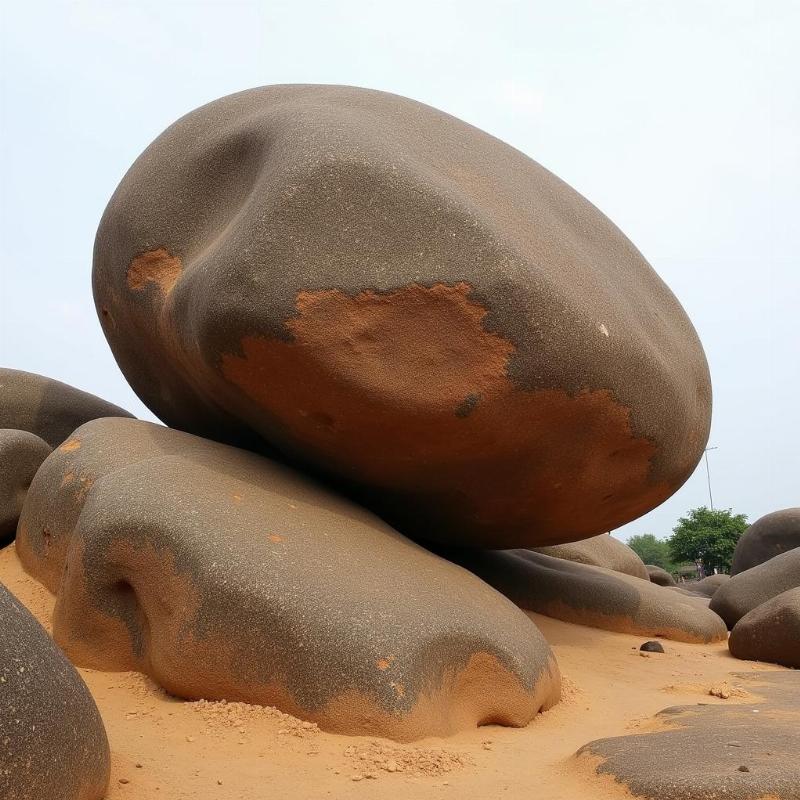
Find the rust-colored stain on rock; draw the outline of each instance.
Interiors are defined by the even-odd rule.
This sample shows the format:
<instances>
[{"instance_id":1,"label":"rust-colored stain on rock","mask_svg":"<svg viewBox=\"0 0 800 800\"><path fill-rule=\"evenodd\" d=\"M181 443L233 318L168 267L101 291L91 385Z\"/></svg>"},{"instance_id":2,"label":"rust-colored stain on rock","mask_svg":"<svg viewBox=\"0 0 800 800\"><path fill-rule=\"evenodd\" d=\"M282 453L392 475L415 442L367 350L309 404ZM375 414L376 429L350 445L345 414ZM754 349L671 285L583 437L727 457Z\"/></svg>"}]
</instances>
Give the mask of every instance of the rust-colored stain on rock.
<instances>
[{"instance_id":1,"label":"rust-colored stain on rock","mask_svg":"<svg viewBox=\"0 0 800 800\"><path fill-rule=\"evenodd\" d=\"M75 438L71 438L64 442L58 449L62 452L72 452L77 450L81 447L81 443L79 439Z\"/></svg>"},{"instance_id":2,"label":"rust-colored stain on rock","mask_svg":"<svg viewBox=\"0 0 800 800\"><path fill-rule=\"evenodd\" d=\"M169 294L180 276L182 269L181 259L162 247L157 249L145 252L133 259L130 264L127 271L127 284L130 289L138 291L145 289L148 284L155 284L163 295Z\"/></svg>"},{"instance_id":3,"label":"rust-colored stain on rock","mask_svg":"<svg viewBox=\"0 0 800 800\"><path fill-rule=\"evenodd\" d=\"M575 539L608 529L657 505L672 492L666 483L651 483L648 479L655 443L632 432L629 409L617 402L609 389L586 390L573 395L559 389L521 390L508 378L507 365L516 348L511 341L483 327L487 309L470 297L471 285L463 282L425 287L415 283L389 292L363 291L352 297L338 289L297 293L296 315L285 322L292 341L248 335L241 341L241 354L223 354L221 367L224 377L271 417L279 420L290 447L354 480L381 487L401 497L406 490L435 515L440 499L458 497L464 519L488 527L501 520L506 532L535 520L538 528L575 532ZM458 526L450 515L448 525Z\"/></svg>"}]
</instances>

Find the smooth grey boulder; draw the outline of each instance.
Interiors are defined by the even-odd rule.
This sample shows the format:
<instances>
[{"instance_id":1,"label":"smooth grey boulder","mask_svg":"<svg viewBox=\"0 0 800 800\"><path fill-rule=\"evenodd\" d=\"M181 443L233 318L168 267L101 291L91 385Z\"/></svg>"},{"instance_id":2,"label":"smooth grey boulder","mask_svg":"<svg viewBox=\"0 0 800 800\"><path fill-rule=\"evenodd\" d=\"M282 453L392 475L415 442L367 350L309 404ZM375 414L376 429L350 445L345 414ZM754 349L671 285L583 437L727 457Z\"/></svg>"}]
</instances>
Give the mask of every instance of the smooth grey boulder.
<instances>
[{"instance_id":1,"label":"smooth grey boulder","mask_svg":"<svg viewBox=\"0 0 800 800\"><path fill-rule=\"evenodd\" d=\"M110 773L110 753L104 726L93 698L79 674L31 613L0 583L0 797L4 800L101 800L105 795Z\"/></svg>"}]
</instances>

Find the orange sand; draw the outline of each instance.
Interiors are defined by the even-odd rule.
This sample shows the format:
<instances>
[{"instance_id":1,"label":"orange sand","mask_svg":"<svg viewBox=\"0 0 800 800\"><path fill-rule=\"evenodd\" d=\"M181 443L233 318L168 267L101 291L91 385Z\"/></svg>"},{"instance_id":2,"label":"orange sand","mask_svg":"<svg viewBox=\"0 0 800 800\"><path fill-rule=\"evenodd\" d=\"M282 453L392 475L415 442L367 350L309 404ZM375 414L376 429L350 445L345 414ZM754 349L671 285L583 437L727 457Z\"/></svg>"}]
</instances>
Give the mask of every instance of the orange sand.
<instances>
[{"instance_id":1,"label":"orange sand","mask_svg":"<svg viewBox=\"0 0 800 800\"><path fill-rule=\"evenodd\" d=\"M313 800L328 798L493 800L499 798L566 800L631 797L607 775L598 779L571 757L579 747L592 739L654 729L650 716L666 706L688 703L731 703L752 700L731 673L770 667L731 658L725 644L702 645L664 642L666 653L639 655L640 637L597 630L532 615L553 648L565 677L563 702L523 730L488 726L447 739L430 739L407 746L372 738L331 735L274 709L235 703L184 702L168 696L140 674L80 670L104 718L112 750L112 778L107 800ZM23 571L12 546L0 551L0 579L49 629L54 597Z\"/></svg>"}]
</instances>

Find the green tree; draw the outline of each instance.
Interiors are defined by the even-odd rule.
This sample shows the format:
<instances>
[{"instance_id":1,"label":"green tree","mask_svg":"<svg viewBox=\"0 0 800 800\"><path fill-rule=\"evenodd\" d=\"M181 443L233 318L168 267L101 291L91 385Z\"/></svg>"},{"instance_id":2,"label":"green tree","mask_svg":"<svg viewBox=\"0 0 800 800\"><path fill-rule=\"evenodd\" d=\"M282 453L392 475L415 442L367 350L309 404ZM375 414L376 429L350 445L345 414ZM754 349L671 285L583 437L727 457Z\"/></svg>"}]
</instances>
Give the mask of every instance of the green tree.
<instances>
[{"instance_id":1,"label":"green tree","mask_svg":"<svg viewBox=\"0 0 800 800\"><path fill-rule=\"evenodd\" d=\"M680 518L667 543L673 560L677 562L687 561L700 562L706 575L712 574L715 568L724 571L729 570L735 546L747 526L747 517L743 514L733 514L731 509L723 510L710 510L705 506L690 510L688 516Z\"/></svg>"},{"instance_id":2,"label":"green tree","mask_svg":"<svg viewBox=\"0 0 800 800\"><path fill-rule=\"evenodd\" d=\"M668 571L672 571L673 567L671 556L670 549L666 541L658 539L652 534L633 535L627 542L628 546L636 552L645 564L649 564L658 566Z\"/></svg>"}]
</instances>

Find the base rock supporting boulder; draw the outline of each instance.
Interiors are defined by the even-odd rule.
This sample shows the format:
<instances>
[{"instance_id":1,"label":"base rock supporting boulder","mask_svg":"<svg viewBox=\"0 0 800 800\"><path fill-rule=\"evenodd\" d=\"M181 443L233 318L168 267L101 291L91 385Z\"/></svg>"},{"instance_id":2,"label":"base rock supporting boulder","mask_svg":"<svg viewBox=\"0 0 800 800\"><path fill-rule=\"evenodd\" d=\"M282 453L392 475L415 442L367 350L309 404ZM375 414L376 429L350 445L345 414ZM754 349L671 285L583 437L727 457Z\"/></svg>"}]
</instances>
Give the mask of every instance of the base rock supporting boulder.
<instances>
[{"instance_id":1,"label":"base rock supporting boulder","mask_svg":"<svg viewBox=\"0 0 800 800\"><path fill-rule=\"evenodd\" d=\"M0 796L4 800L99 800L105 796L110 774L110 753L104 726L92 696L80 676L42 627L18 600L0 583Z\"/></svg>"},{"instance_id":2,"label":"base rock supporting boulder","mask_svg":"<svg viewBox=\"0 0 800 800\"><path fill-rule=\"evenodd\" d=\"M106 418L81 426L42 466L31 486L19 525L17 550L24 567L57 594L53 635L76 663L100 669L144 671L175 696L250 702L274 706L333 731L410 740L490 723L520 726L559 700L560 678L551 650L534 624L508 600L474 576L406 539L372 514L290 470L260 456L149 423Z\"/></svg>"}]
</instances>

